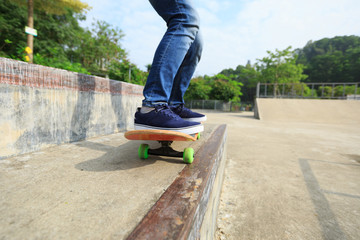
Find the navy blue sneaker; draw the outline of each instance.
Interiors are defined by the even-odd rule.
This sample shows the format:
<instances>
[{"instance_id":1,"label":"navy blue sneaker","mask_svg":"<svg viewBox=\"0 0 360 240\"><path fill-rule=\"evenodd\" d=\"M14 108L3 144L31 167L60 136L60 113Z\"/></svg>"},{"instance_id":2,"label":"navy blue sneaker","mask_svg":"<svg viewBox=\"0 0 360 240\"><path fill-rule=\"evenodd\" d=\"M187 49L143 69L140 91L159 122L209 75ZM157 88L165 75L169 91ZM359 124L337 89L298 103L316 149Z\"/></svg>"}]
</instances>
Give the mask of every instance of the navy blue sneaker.
<instances>
[{"instance_id":1,"label":"navy blue sneaker","mask_svg":"<svg viewBox=\"0 0 360 240\"><path fill-rule=\"evenodd\" d=\"M184 106L184 104L182 104L178 106L177 107L173 106L170 107L172 111L178 115L183 119L187 121L196 122L201 122L206 121L207 117L205 115L195 112L192 111Z\"/></svg>"},{"instance_id":2,"label":"navy blue sneaker","mask_svg":"<svg viewBox=\"0 0 360 240\"><path fill-rule=\"evenodd\" d=\"M166 105L157 105L155 109L147 113L142 113L140 107L135 114L135 130L142 130L146 129L157 130L168 130L180 132L188 134L193 134L198 133L203 131L204 129L202 124L198 122L190 122L183 119L176 114Z\"/></svg>"}]
</instances>

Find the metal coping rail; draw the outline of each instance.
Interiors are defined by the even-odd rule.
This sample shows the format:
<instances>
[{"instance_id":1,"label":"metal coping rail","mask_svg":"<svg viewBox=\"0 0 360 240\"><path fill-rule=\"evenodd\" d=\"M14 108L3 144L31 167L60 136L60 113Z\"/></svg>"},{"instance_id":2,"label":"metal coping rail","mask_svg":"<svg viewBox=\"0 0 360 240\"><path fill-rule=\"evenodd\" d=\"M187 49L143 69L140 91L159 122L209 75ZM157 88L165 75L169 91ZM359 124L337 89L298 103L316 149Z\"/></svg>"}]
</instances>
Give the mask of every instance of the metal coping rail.
<instances>
[{"instance_id":1,"label":"metal coping rail","mask_svg":"<svg viewBox=\"0 0 360 240\"><path fill-rule=\"evenodd\" d=\"M359 86L360 82L344 83L307 83L300 82L296 83L257 83L256 96L258 98L300 98L323 99L356 99L360 100L360 92ZM348 88L347 90L346 87L354 87L354 89ZM341 86L339 87L343 87L338 89L335 88Z\"/></svg>"}]
</instances>

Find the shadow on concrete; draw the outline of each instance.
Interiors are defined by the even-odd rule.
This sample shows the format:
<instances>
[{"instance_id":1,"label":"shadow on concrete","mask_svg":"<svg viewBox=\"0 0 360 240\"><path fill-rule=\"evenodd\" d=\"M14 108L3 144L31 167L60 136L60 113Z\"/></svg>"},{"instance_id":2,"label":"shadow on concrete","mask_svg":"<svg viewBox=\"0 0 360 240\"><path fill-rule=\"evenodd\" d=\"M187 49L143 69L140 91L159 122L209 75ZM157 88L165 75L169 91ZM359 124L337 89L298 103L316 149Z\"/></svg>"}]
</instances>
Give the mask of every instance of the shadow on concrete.
<instances>
[{"instance_id":1,"label":"shadow on concrete","mask_svg":"<svg viewBox=\"0 0 360 240\"><path fill-rule=\"evenodd\" d=\"M76 143L76 146L87 148L98 151L102 151L106 153L98 158L92 159L75 165L75 168L81 171L101 172L108 171L113 171L126 170L138 168L153 164L157 161L165 161L170 163L179 164L184 164L182 159L176 158L153 156L149 156L149 158L145 160L139 159L138 155L138 151L139 143L135 142L127 142L116 147L113 147L108 145L86 141Z\"/></svg>"},{"instance_id":2,"label":"shadow on concrete","mask_svg":"<svg viewBox=\"0 0 360 240\"><path fill-rule=\"evenodd\" d=\"M116 126L118 131L122 131L125 130L129 123L127 122L126 113L122 112L127 108L123 106L123 96L119 93L121 93L124 86L124 84L123 83L119 81L109 80L110 89L111 101L111 102L115 115L117 121Z\"/></svg>"},{"instance_id":3,"label":"shadow on concrete","mask_svg":"<svg viewBox=\"0 0 360 240\"><path fill-rule=\"evenodd\" d=\"M299 164L303 174L306 185L308 191L314 206L320 226L322 230L323 239L346 239L346 236L342 230L339 224L333 211L330 206L329 202L324 194L324 192L321 188L318 181L311 168L309 161L314 161L309 159L299 159Z\"/></svg>"},{"instance_id":4,"label":"shadow on concrete","mask_svg":"<svg viewBox=\"0 0 360 240\"><path fill-rule=\"evenodd\" d=\"M330 164L341 165L348 165L358 167L360 167L360 164L348 163L341 163L328 161L320 160L314 160L312 159L308 161L318 162L321 162ZM346 156L348 155L343 155Z\"/></svg>"},{"instance_id":5,"label":"shadow on concrete","mask_svg":"<svg viewBox=\"0 0 360 240\"><path fill-rule=\"evenodd\" d=\"M360 163L360 155L349 154L345 154L343 155L351 159L352 160L356 161L356 162ZM360 167L360 165L355 165L358 166Z\"/></svg>"},{"instance_id":6,"label":"shadow on concrete","mask_svg":"<svg viewBox=\"0 0 360 240\"><path fill-rule=\"evenodd\" d=\"M62 128L64 129L57 129L53 131L51 126L41 126L37 115L34 119L34 128L26 130L17 140L14 144L19 151L19 154L39 150L42 144L59 144L67 142L74 142L83 140L87 138L88 132L90 125L90 119L95 100L95 77L83 74L77 74L78 93L78 97L72 117L70 125L70 129ZM40 90L35 90L35 95L36 97L34 105L42 107L47 106L52 103L42 97ZM27 118L22 116L27 113L20 109L16 115L20 116L18 125L22 125L22 121ZM29 95L29 88L23 86L22 91L24 95ZM40 114L36 112L33 114Z\"/></svg>"},{"instance_id":7,"label":"shadow on concrete","mask_svg":"<svg viewBox=\"0 0 360 240\"><path fill-rule=\"evenodd\" d=\"M95 135L96 136L107 134L111 134L117 131L124 131L129 124L127 117L128 114L134 114L130 112L126 112L127 106L124 106L123 100L124 96L121 95L123 88L126 88L123 82L108 79L109 89L111 97L111 103L116 119L116 130L112 125L108 126L103 124L94 125L90 120L94 110L96 90L96 84L102 84L97 82L96 77L82 74L78 74L78 96L76 105L72 116L70 134L70 142L75 142L87 139ZM87 133L91 130L91 136Z\"/></svg>"},{"instance_id":8,"label":"shadow on concrete","mask_svg":"<svg viewBox=\"0 0 360 240\"><path fill-rule=\"evenodd\" d=\"M87 133L90 127L89 125L90 123L91 112L94 106L95 98L95 78L96 77L82 74L78 74L78 97L76 105L72 116L70 134L70 142L74 142L86 139L87 137Z\"/></svg>"}]
</instances>

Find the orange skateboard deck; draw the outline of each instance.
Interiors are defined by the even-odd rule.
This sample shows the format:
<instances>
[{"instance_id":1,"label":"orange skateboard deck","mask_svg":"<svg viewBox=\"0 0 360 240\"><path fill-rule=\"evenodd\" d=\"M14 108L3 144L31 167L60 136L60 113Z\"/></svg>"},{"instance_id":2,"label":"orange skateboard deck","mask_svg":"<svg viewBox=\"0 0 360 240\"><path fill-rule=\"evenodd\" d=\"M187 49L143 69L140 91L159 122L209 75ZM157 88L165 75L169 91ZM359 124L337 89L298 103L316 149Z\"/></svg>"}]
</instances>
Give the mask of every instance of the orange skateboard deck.
<instances>
[{"instance_id":1,"label":"orange skateboard deck","mask_svg":"<svg viewBox=\"0 0 360 240\"><path fill-rule=\"evenodd\" d=\"M138 154L141 159L147 159L149 155L166 156L175 157L182 157L185 163L192 163L194 158L194 152L193 148L185 148L183 152L176 151L171 147L172 141L196 141L200 135L196 134L193 136L183 133L173 131L163 130L133 130L125 133L125 137L129 140L138 140L157 141L161 143L161 147L157 149L150 149L148 144L141 144L138 150Z\"/></svg>"},{"instance_id":2,"label":"orange skateboard deck","mask_svg":"<svg viewBox=\"0 0 360 240\"><path fill-rule=\"evenodd\" d=\"M197 134L194 136L189 135L184 133L172 131L162 130L132 130L134 131L129 131L125 133L125 137L130 140L145 140L166 141L195 141L197 136Z\"/></svg>"}]
</instances>

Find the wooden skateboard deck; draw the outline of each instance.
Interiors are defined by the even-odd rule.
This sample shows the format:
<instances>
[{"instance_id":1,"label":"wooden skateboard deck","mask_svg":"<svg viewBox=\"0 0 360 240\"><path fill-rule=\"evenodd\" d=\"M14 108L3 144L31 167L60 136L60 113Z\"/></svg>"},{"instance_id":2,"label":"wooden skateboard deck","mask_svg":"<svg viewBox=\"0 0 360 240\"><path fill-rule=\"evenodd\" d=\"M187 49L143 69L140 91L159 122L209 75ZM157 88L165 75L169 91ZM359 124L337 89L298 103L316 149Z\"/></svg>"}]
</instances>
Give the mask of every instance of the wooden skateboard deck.
<instances>
[{"instance_id":1,"label":"wooden skateboard deck","mask_svg":"<svg viewBox=\"0 0 360 240\"><path fill-rule=\"evenodd\" d=\"M138 150L138 154L141 159L147 159L149 155L168 156L173 157L182 157L184 162L188 163L192 163L194 156L194 152L193 148L185 148L183 152L177 151L170 147L173 141L195 141L199 138L200 134L196 134L193 136L183 133L173 131L163 130L133 130L125 133L125 137L129 140L144 140L157 141L161 143L161 147L157 149L150 149L148 144L141 144Z\"/></svg>"},{"instance_id":2,"label":"wooden skateboard deck","mask_svg":"<svg viewBox=\"0 0 360 240\"><path fill-rule=\"evenodd\" d=\"M183 133L173 131L161 130L132 130L134 131L129 131L125 133L125 137L130 140L145 140L164 141L195 141L197 136L196 134L193 138L193 136Z\"/></svg>"}]
</instances>

